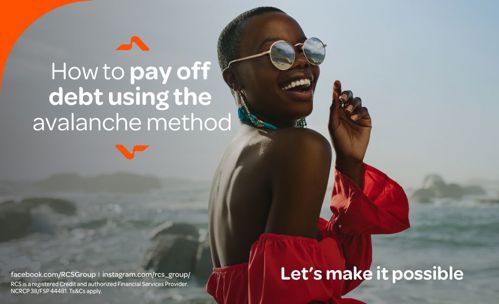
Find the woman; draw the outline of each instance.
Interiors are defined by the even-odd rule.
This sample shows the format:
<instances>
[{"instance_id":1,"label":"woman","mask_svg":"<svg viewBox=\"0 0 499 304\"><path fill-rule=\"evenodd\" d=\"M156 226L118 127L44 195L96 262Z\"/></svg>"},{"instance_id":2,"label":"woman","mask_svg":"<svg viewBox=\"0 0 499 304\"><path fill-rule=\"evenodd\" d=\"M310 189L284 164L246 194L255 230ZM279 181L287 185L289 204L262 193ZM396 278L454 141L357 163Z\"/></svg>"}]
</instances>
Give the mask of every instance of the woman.
<instances>
[{"instance_id":1,"label":"woman","mask_svg":"<svg viewBox=\"0 0 499 304\"><path fill-rule=\"evenodd\" d=\"M334 215L327 221L319 216L327 185L331 162L331 150L329 142L320 134L304 127L304 118L312 112L314 91L320 72L319 65L325 57L325 45L317 38L307 38L297 22L278 8L262 7L245 12L229 23L220 36L218 46L219 60L224 79L236 98L242 126L224 154L213 181L209 210L209 231L214 269L207 283L207 290L218 303L363 303L341 297L360 284L360 280L331 280L313 278L285 279L291 271L304 269L325 270L369 269L371 262L371 234L399 232L409 227L407 199L401 187L381 172L363 163L370 135L371 121L367 109L361 105L361 100L349 91L342 92L340 81L334 83L329 129L336 155L335 181L331 206Z\"/></svg>"}]
</instances>

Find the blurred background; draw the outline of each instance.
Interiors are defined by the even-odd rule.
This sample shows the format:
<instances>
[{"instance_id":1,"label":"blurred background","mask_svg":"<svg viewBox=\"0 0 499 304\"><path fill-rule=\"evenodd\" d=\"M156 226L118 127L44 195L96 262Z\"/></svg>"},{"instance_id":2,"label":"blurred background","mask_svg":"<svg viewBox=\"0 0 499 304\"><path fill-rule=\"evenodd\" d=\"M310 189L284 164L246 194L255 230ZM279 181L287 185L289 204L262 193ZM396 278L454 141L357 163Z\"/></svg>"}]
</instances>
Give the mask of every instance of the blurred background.
<instances>
[{"instance_id":1,"label":"blurred background","mask_svg":"<svg viewBox=\"0 0 499 304\"><path fill-rule=\"evenodd\" d=\"M30 26L14 47L5 66L0 105L0 303L211 303L202 286L210 266L206 247L207 209L210 180L226 145L239 127L232 97L219 72L216 53L218 35L225 25L238 14L253 7L268 5L279 7L297 20L307 35L320 37L328 46L314 100L314 111L308 119L309 127L328 137L327 123L332 81L341 79L344 89L351 89L370 110L374 126L366 162L384 171L406 188L411 204L411 229L394 236L374 236L373 270L377 265L391 269L431 269L433 265L463 269L465 280L459 281L365 282L349 295L370 303L495 303L499 297L499 259L495 253L499 248L499 143L498 139L499 81L499 4L495 1L316 1L308 3L301 1L249 1L238 3L227 1L164 1L97 0L68 5L48 13ZM50 79L52 62L79 66L116 65L190 66L195 61L212 61L208 80L171 81L165 86L153 81L141 84L142 90L159 91L187 86L195 92L210 91L213 102L209 107L173 107L166 111L158 111L151 107L124 107L118 109L123 116L150 117L173 117L192 112L201 117L221 117L233 113L232 131L172 132L35 132L32 128L34 117L66 117L72 112L79 116L108 117L118 111L112 107L53 107L48 102L48 94L61 86L68 90L82 86L87 89L134 90L127 81L55 81ZM141 271L145 269L171 269L176 268L194 273L188 288L107 288L102 296L10 296L10 270L55 271L71 269L82 271ZM150 48L150 52L116 52L115 47L128 41L131 35L138 35ZM147 144L151 147L130 161L118 155L115 142L130 147L136 144ZM331 216L328 207L329 188L324 202L323 217ZM180 252L185 259L173 259Z\"/></svg>"}]
</instances>

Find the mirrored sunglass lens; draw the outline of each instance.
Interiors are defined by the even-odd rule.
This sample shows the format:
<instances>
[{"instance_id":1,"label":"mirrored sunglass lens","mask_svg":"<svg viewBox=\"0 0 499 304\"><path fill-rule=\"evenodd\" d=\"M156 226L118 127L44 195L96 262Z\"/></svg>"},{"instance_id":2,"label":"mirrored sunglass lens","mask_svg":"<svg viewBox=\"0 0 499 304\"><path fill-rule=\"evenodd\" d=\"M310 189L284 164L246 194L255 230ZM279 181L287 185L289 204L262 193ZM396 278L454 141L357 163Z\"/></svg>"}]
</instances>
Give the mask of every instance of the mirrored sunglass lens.
<instances>
[{"instance_id":1,"label":"mirrored sunglass lens","mask_svg":"<svg viewBox=\"0 0 499 304\"><path fill-rule=\"evenodd\" d=\"M281 70L285 70L290 68L293 64L295 59L295 51L292 45L284 41L276 42L272 47L270 51L270 57L272 62L275 67Z\"/></svg>"},{"instance_id":2,"label":"mirrored sunglass lens","mask_svg":"<svg viewBox=\"0 0 499 304\"><path fill-rule=\"evenodd\" d=\"M325 47L323 43L320 39L313 37L308 39L307 39L304 44L303 51L306 57L309 61L311 63L316 65L320 64L324 61L325 55Z\"/></svg>"}]
</instances>

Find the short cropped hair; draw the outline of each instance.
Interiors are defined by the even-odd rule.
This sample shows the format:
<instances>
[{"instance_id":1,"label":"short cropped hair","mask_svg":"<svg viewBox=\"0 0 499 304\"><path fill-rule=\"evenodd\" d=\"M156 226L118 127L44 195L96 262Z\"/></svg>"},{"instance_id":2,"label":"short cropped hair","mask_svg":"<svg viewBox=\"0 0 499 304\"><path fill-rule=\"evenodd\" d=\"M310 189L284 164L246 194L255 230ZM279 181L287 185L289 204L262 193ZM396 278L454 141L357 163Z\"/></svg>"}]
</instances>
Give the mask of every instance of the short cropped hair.
<instances>
[{"instance_id":1,"label":"short cropped hair","mask_svg":"<svg viewBox=\"0 0 499 304\"><path fill-rule=\"evenodd\" d=\"M220 67L222 71L227 67L229 62L238 58L240 50L241 35L244 23L249 19L254 16L272 12L286 13L277 8L265 6L267 7L258 7L242 13L235 18L224 28L219 37L217 47L218 59Z\"/></svg>"}]
</instances>

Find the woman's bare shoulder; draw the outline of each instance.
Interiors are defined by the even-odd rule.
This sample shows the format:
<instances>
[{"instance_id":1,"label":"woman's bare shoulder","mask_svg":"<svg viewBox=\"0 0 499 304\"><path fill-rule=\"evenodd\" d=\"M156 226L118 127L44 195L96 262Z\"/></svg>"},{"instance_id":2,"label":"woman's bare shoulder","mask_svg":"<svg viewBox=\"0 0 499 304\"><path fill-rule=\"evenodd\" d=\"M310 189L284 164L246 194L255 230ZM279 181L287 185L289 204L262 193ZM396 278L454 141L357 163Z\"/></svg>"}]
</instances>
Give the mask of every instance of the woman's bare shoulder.
<instances>
[{"instance_id":1,"label":"woman's bare shoulder","mask_svg":"<svg viewBox=\"0 0 499 304\"><path fill-rule=\"evenodd\" d=\"M319 157L323 160L331 157L331 146L328 140L320 133L314 130L306 128L288 128L277 130L269 134L270 142L270 151L282 155L282 153L286 153L291 158L307 155L312 156Z\"/></svg>"},{"instance_id":2,"label":"woman's bare shoulder","mask_svg":"<svg viewBox=\"0 0 499 304\"><path fill-rule=\"evenodd\" d=\"M231 154L235 154L241 160L241 156L250 156L266 167L266 171L273 171L278 164L286 166L292 164L295 166L313 166L313 162L323 166L329 166L331 159L331 144L323 135L318 132L311 129L301 128L288 128L271 131L262 130L249 127L245 128L243 127L228 148Z\"/></svg>"}]
</instances>

